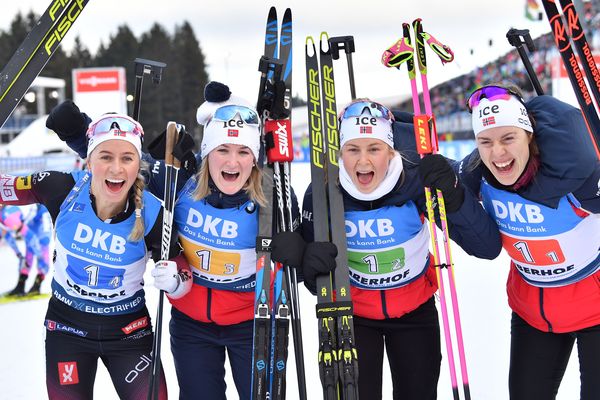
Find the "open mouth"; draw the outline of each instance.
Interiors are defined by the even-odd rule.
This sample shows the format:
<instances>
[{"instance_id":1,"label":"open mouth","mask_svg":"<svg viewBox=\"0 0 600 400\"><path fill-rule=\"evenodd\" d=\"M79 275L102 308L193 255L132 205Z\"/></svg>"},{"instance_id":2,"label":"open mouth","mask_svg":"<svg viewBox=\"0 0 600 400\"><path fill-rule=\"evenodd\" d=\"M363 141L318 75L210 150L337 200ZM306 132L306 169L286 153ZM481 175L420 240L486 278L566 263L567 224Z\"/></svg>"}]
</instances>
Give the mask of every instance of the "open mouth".
<instances>
[{"instance_id":1,"label":"open mouth","mask_svg":"<svg viewBox=\"0 0 600 400\"><path fill-rule=\"evenodd\" d=\"M117 179L106 179L105 181L106 185L111 192L118 192L123 186L125 184L125 180Z\"/></svg>"},{"instance_id":2,"label":"open mouth","mask_svg":"<svg viewBox=\"0 0 600 400\"><path fill-rule=\"evenodd\" d=\"M514 165L514 159L506 162L495 162L493 163L495 167L499 172L503 173L510 172L511 170Z\"/></svg>"},{"instance_id":3,"label":"open mouth","mask_svg":"<svg viewBox=\"0 0 600 400\"><path fill-rule=\"evenodd\" d=\"M374 176L374 172L370 171L371 172L357 172L356 174L358 182L363 185L368 185L373 180Z\"/></svg>"},{"instance_id":4,"label":"open mouth","mask_svg":"<svg viewBox=\"0 0 600 400\"><path fill-rule=\"evenodd\" d=\"M221 174L223 179L227 182L234 182L238 178L240 174L239 172L224 171L223 170Z\"/></svg>"}]
</instances>

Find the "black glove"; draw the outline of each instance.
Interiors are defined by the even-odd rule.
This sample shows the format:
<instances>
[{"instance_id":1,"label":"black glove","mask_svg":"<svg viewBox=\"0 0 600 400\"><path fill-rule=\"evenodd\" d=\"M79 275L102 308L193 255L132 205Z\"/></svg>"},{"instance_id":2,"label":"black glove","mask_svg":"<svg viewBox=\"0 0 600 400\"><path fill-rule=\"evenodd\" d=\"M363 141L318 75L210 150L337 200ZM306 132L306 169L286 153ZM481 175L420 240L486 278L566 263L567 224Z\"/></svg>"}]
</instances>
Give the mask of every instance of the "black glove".
<instances>
[{"instance_id":1,"label":"black glove","mask_svg":"<svg viewBox=\"0 0 600 400\"><path fill-rule=\"evenodd\" d=\"M271 259L275 261L291 267L298 268L302 266L302 261L305 248L305 241L298 232L279 232L272 237L271 246Z\"/></svg>"},{"instance_id":2,"label":"black glove","mask_svg":"<svg viewBox=\"0 0 600 400\"><path fill-rule=\"evenodd\" d=\"M454 171L446 159L441 154L432 154L424 157L420 162L418 170L420 176L425 186L434 189L438 189L442 191L444 199L446 211L449 213L457 211L461 206L464 200L464 189L460 183Z\"/></svg>"},{"instance_id":3,"label":"black glove","mask_svg":"<svg viewBox=\"0 0 600 400\"><path fill-rule=\"evenodd\" d=\"M78 153L81 158L86 158L87 154L87 143L86 132L91 119L84 113L82 113L75 103L70 100L66 100L61 103L52 109L46 121L46 127L54 131L62 141L66 142L72 149Z\"/></svg>"},{"instance_id":4,"label":"black glove","mask_svg":"<svg viewBox=\"0 0 600 400\"><path fill-rule=\"evenodd\" d=\"M180 133L172 153L175 158L180 161L182 168L183 168L192 175L196 173L197 164L195 155L193 151L195 144L193 137L183 128ZM155 160L164 160L166 141L166 130L165 130L150 142L147 147L150 154Z\"/></svg>"},{"instance_id":5,"label":"black glove","mask_svg":"<svg viewBox=\"0 0 600 400\"><path fill-rule=\"evenodd\" d=\"M302 267L305 285L309 291L316 294L316 279L318 275L326 274L334 270L336 266L335 259L337 255L337 248L332 242L311 242L306 244L304 252Z\"/></svg>"}]
</instances>

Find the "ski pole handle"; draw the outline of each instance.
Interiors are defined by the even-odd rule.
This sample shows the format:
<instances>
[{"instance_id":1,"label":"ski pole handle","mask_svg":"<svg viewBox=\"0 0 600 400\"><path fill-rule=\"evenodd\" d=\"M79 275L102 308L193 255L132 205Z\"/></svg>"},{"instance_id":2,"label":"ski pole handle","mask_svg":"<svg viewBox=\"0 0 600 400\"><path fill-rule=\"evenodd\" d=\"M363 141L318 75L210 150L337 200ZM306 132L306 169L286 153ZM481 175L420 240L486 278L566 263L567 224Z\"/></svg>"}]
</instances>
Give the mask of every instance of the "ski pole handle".
<instances>
[{"instance_id":1,"label":"ski pole handle","mask_svg":"<svg viewBox=\"0 0 600 400\"><path fill-rule=\"evenodd\" d=\"M134 107L132 117L134 120L139 121L142 89L143 79L145 75L151 75L154 84L160 84L163 69L166 67L166 63L146 59L136 58L134 61L136 82L134 96Z\"/></svg>"},{"instance_id":2,"label":"ski pole handle","mask_svg":"<svg viewBox=\"0 0 600 400\"><path fill-rule=\"evenodd\" d=\"M355 52L354 36L340 36L334 37L329 38L329 44L333 60L339 59L340 55L340 50L343 49L347 55Z\"/></svg>"},{"instance_id":3,"label":"ski pole handle","mask_svg":"<svg viewBox=\"0 0 600 400\"><path fill-rule=\"evenodd\" d=\"M512 28L507 32L506 36L509 43L516 48L528 74L528 76L535 90L538 95L543 95L544 93L540 83L531 63L522 45L525 44L530 52L534 51L535 47L528 29L519 30Z\"/></svg>"},{"instance_id":4,"label":"ski pole handle","mask_svg":"<svg viewBox=\"0 0 600 400\"><path fill-rule=\"evenodd\" d=\"M348 70L349 81L352 100L356 99L356 94L354 72L353 64L352 59L352 55L355 51L354 38L353 36L339 36L329 38L329 46L333 59L336 60L340 57L340 49L344 49L346 54Z\"/></svg>"},{"instance_id":5,"label":"ski pole handle","mask_svg":"<svg viewBox=\"0 0 600 400\"><path fill-rule=\"evenodd\" d=\"M413 123L416 143L417 145L417 152L422 156L429 154L437 154L438 148L437 135L432 135L432 132L436 132L435 127L435 120L433 115L420 114L420 115L413 115Z\"/></svg>"}]
</instances>

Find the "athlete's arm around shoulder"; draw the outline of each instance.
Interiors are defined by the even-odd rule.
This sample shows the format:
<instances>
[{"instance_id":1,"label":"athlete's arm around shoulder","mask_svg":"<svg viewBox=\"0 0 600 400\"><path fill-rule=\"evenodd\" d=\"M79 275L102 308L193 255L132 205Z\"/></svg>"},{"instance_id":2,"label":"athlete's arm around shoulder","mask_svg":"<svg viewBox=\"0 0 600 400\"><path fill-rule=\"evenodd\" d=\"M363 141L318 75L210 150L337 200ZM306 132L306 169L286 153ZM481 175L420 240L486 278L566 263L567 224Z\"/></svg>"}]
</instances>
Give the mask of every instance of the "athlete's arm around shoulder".
<instances>
[{"instance_id":1,"label":"athlete's arm around shoulder","mask_svg":"<svg viewBox=\"0 0 600 400\"><path fill-rule=\"evenodd\" d=\"M84 172L78 172L72 173L53 171L44 171L25 176L5 175L0 175L0 203L5 204L23 205L37 203L45 205L53 219L55 221L62 203L74 186L76 178L74 174L81 174Z\"/></svg>"}]
</instances>

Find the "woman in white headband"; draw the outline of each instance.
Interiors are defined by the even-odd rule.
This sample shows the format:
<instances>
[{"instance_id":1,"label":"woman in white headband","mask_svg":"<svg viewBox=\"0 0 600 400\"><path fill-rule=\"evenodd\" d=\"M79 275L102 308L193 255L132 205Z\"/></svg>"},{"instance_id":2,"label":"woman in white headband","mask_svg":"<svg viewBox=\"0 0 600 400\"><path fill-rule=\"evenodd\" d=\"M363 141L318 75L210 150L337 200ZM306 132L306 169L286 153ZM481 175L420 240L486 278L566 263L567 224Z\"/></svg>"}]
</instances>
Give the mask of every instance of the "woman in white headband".
<instances>
[{"instance_id":1,"label":"woman in white headband","mask_svg":"<svg viewBox=\"0 0 600 400\"><path fill-rule=\"evenodd\" d=\"M365 399L381 399L383 359L385 349L392 374L394 399L436 399L441 360L439 323L434 297L437 287L435 268L429 249L429 230L424 220L426 213L424 185L443 189L451 236L469 253L484 258L494 259L501 250L497 228L474 197L462 187L449 163L440 154L410 161L394 148L394 135L406 135L415 150L412 124L395 122L392 114L384 105L362 98L348 105L340 115L340 139L341 151L339 179L344 199L349 268L354 316L355 339L359 366L359 397ZM303 267L306 286L315 294L316 276L333 269L336 250L328 252L305 253ZM310 186L304 196L302 233L307 241L313 240L312 188Z\"/></svg>"},{"instance_id":2,"label":"woman in white headband","mask_svg":"<svg viewBox=\"0 0 600 400\"><path fill-rule=\"evenodd\" d=\"M549 96L538 96L525 104L517 88L491 85L477 89L468 99L467 107L472 113L472 123L477 149L462 162L460 178L475 193L479 193L487 211L497 223L501 233L503 246L511 259L507 288L509 305L513 311L511 323L511 357L509 377L509 390L511 400L530 399L550 400L555 398L575 341L578 346L581 376L581 399L587 400L600 398L600 208L600 166L580 111Z\"/></svg>"},{"instance_id":3,"label":"woman in white headband","mask_svg":"<svg viewBox=\"0 0 600 400\"><path fill-rule=\"evenodd\" d=\"M45 348L47 392L50 399L92 398L98 359L102 359L110 375L119 398L132 400L146 397L151 370L146 368L131 375L132 368L142 360L149 363L152 356L152 327L145 301L143 276L150 251L155 261L160 259L163 209L159 200L144 190L144 180L140 174L143 130L140 124L125 115L105 114L88 127L87 170L68 173L46 171L23 177L3 176L4 187L0 199L3 204L21 204L40 203L46 205L55 225L55 254L52 293L45 320L46 331ZM164 374L160 374L160 399L166 399L167 395ZM175 257L180 251L175 242L171 247Z\"/></svg>"}]
</instances>

